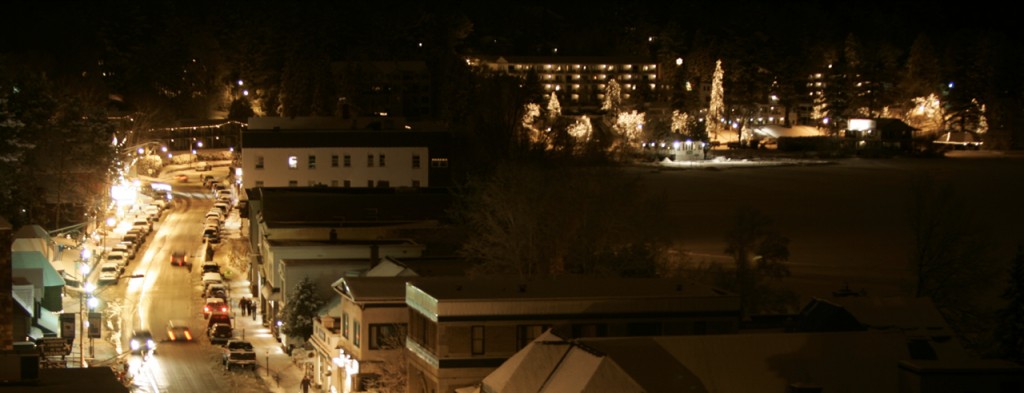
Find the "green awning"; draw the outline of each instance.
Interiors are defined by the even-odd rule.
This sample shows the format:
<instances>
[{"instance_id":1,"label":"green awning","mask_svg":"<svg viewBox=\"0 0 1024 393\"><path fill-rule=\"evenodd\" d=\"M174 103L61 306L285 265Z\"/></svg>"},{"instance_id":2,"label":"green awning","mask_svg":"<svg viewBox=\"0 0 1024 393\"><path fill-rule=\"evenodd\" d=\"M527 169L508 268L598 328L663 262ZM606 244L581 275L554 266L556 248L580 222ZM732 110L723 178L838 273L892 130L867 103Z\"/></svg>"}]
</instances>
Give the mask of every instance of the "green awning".
<instances>
[{"instance_id":1,"label":"green awning","mask_svg":"<svg viewBox=\"0 0 1024 393\"><path fill-rule=\"evenodd\" d=\"M43 287L65 286L65 282L58 272L42 253L34 251L14 251L12 254L12 267L14 270L21 269L42 269Z\"/></svg>"}]
</instances>

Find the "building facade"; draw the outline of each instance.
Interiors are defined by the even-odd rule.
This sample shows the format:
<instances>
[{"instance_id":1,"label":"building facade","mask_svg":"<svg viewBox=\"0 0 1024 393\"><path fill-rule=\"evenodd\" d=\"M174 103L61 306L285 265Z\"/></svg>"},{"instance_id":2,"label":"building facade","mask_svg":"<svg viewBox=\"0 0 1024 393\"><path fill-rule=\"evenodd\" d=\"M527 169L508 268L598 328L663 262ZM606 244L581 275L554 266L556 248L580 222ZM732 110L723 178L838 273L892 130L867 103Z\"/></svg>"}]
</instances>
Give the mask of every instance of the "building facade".
<instances>
[{"instance_id":1,"label":"building facade","mask_svg":"<svg viewBox=\"0 0 1024 393\"><path fill-rule=\"evenodd\" d=\"M352 125L340 119L326 118L252 118L249 123L249 128L242 133L241 164L241 185L246 189L261 187L335 187L358 188L427 187L433 185L447 186L449 161L448 148L449 133L406 129L351 129Z\"/></svg>"},{"instance_id":2,"label":"building facade","mask_svg":"<svg viewBox=\"0 0 1024 393\"><path fill-rule=\"evenodd\" d=\"M571 337L613 337L732 333L738 329L739 303L737 296L687 282L669 279L570 279L521 282L507 279L421 278L406 284L406 302L409 308L408 336L406 342L408 353L408 391L440 393L474 385L518 351L549 329L561 330Z\"/></svg>"}]
</instances>

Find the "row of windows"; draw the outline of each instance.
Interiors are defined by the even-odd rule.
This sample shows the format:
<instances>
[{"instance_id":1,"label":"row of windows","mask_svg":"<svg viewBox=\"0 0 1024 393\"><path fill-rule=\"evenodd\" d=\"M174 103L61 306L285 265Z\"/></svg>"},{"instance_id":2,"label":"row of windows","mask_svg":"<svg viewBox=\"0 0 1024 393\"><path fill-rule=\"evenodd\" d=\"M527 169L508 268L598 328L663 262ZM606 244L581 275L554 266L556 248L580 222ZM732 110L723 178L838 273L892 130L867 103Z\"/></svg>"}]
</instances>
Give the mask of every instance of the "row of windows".
<instances>
[{"instance_id":1,"label":"row of windows","mask_svg":"<svg viewBox=\"0 0 1024 393\"><path fill-rule=\"evenodd\" d=\"M289 156L287 160L288 169L297 169L299 160L297 156ZM317 165L317 155L308 155L307 164L307 169L316 169ZM386 167L386 154L380 154L376 156L377 167ZM265 160L263 156L256 156L255 169L264 169L265 165ZM421 167L421 160L418 154L412 155L412 168L417 169ZM343 156L343 166L347 168L352 166L352 156L347 154ZM341 160L339 155L331 155L331 167L337 168ZM375 157L373 154L367 154L366 167L374 167Z\"/></svg>"},{"instance_id":2,"label":"row of windows","mask_svg":"<svg viewBox=\"0 0 1024 393\"><path fill-rule=\"evenodd\" d=\"M375 187L380 188L389 188L391 184L389 180L367 180L367 187L371 188ZM330 187L335 187L352 188L351 180L343 180L340 184L338 180L331 180ZM310 180L307 184L308 187L324 186L323 184L316 181ZM416 188L422 187L419 180L411 180L411 187ZM299 185L297 180L288 180L288 187L298 187ZM261 180L256 180L254 186L257 187L264 187L265 183Z\"/></svg>"}]
</instances>

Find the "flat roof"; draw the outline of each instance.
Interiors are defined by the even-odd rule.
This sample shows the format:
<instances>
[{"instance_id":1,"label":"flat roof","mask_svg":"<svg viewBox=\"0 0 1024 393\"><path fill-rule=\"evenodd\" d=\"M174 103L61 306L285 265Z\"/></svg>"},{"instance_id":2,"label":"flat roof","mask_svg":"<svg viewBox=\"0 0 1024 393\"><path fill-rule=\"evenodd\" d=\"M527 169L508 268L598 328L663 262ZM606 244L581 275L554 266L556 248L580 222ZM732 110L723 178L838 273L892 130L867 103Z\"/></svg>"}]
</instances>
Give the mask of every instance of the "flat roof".
<instances>
[{"instance_id":1,"label":"flat roof","mask_svg":"<svg viewBox=\"0 0 1024 393\"><path fill-rule=\"evenodd\" d=\"M555 279L544 279L526 280L514 278L433 277L415 281L408 284L421 292L439 301L449 300L520 299L541 299L610 298L620 299L627 298L671 297L690 296L699 297L706 296L721 296L729 294L710 287L686 280L663 278L584 278L570 277Z\"/></svg>"}]
</instances>

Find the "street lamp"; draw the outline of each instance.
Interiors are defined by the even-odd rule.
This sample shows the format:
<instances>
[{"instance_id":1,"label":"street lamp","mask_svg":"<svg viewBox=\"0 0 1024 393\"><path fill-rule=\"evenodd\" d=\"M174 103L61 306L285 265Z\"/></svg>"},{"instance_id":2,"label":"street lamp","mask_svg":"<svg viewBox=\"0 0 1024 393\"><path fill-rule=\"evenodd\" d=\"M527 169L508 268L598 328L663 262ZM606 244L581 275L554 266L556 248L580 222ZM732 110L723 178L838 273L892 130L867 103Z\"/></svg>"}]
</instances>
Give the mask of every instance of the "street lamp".
<instances>
[{"instance_id":1,"label":"street lamp","mask_svg":"<svg viewBox=\"0 0 1024 393\"><path fill-rule=\"evenodd\" d=\"M80 346L80 363L81 367L85 368L85 360L84 343L87 332L87 319L88 315L85 302L87 295L90 299L90 304L94 298L91 297L92 293L95 289L95 285L90 282L85 282L83 286L84 292L80 298L81 323ZM90 353L94 350L92 345L90 345ZM83 271L87 269L87 265L84 264ZM83 275L83 281L85 281L86 276Z\"/></svg>"}]
</instances>

